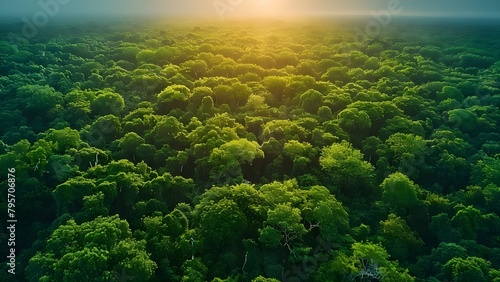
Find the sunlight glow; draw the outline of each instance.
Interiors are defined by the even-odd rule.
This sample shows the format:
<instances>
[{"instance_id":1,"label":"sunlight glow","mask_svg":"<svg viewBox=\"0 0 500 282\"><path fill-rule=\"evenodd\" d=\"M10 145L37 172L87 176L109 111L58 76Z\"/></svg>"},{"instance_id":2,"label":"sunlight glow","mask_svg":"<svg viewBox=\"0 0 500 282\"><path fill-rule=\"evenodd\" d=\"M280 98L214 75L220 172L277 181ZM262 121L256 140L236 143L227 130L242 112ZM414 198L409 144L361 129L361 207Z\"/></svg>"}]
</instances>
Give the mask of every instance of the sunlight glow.
<instances>
[{"instance_id":1,"label":"sunlight glow","mask_svg":"<svg viewBox=\"0 0 500 282\"><path fill-rule=\"evenodd\" d=\"M239 17L243 17L262 18L260 17L269 18L280 18L287 17L291 16L291 8L290 1L284 0L251 0L253 1L246 0L244 4L237 8L235 14L238 14Z\"/></svg>"}]
</instances>

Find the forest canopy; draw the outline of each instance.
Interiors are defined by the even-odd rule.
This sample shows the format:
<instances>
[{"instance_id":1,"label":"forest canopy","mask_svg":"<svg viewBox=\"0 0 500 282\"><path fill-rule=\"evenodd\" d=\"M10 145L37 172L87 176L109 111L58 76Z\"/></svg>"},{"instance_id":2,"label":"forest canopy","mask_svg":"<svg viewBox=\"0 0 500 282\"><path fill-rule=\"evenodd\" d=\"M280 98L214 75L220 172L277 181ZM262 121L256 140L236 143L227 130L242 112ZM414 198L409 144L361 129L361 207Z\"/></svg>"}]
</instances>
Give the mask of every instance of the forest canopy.
<instances>
[{"instance_id":1,"label":"forest canopy","mask_svg":"<svg viewBox=\"0 0 500 282\"><path fill-rule=\"evenodd\" d=\"M16 168L16 280L21 281L123 281L235 281L263 282L284 281L500 281L500 63L498 26L415 25L410 22L388 27L380 36L360 41L349 24L324 22L292 23L277 21L270 23L241 22L213 23L138 23L110 26L102 22L70 27L50 25L29 41L0 39L0 169ZM2 281L12 281L5 255L6 237L2 237ZM1 210L8 209L7 189L9 181L2 176ZM14 25L1 26L2 35L15 30ZM5 220L0 225L6 231Z\"/></svg>"}]
</instances>

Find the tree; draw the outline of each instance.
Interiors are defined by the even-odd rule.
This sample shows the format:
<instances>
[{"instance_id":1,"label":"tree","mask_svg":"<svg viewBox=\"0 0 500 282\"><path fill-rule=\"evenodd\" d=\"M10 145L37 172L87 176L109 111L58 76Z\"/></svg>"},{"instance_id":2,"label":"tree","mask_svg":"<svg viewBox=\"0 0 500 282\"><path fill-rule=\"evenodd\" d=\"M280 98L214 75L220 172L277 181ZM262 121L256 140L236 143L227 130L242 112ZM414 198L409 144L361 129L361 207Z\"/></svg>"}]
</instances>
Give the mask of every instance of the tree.
<instances>
[{"instance_id":1,"label":"tree","mask_svg":"<svg viewBox=\"0 0 500 282\"><path fill-rule=\"evenodd\" d=\"M346 91L338 91L340 90L331 93L328 93L324 98L324 105L325 105L331 108L333 112L341 111L341 110L345 109L348 105L352 103L352 98L350 94L345 92Z\"/></svg>"},{"instance_id":2,"label":"tree","mask_svg":"<svg viewBox=\"0 0 500 282\"><path fill-rule=\"evenodd\" d=\"M258 228L261 227L266 215L266 211L262 208L266 205L266 197L252 185L244 183L230 186L213 187L205 192L200 198L200 203L195 207L195 211L193 211L193 222L199 220L200 216L199 212L210 209L213 204L219 202L224 199L228 199L237 204L238 210L242 212L245 217L245 220L247 228L245 230L239 231L234 230L233 232L243 232L239 234L255 238ZM225 219L221 218L219 219L223 221Z\"/></svg>"},{"instance_id":3,"label":"tree","mask_svg":"<svg viewBox=\"0 0 500 282\"><path fill-rule=\"evenodd\" d=\"M147 280L152 277L157 266L149 257L145 250L145 242L133 239L128 223L117 216L111 217L98 217L91 221L78 225L72 218L56 229L51 235L42 251L32 257L26 270L27 276L30 280L85 281L98 281L115 279L117 273L125 273L134 279Z\"/></svg>"},{"instance_id":4,"label":"tree","mask_svg":"<svg viewBox=\"0 0 500 282\"><path fill-rule=\"evenodd\" d=\"M296 124L296 123L289 120L273 120L268 122L264 125L262 133L261 138L264 142L270 140L270 138L274 138L277 140L286 140L284 141L292 140L296 140L300 141L305 140L307 135L307 131L303 127Z\"/></svg>"},{"instance_id":5,"label":"tree","mask_svg":"<svg viewBox=\"0 0 500 282\"><path fill-rule=\"evenodd\" d=\"M442 89L442 91L436 93L437 95L438 101L442 101L450 98L458 101L461 102L464 100L464 97L461 91L454 87L450 86L444 86Z\"/></svg>"},{"instance_id":6,"label":"tree","mask_svg":"<svg viewBox=\"0 0 500 282\"><path fill-rule=\"evenodd\" d=\"M470 180L474 183L480 185L485 186L489 184L493 184L500 187L500 178L497 172L499 171L500 167L500 158L498 155L494 158L490 157L486 157L480 160L475 164L472 165L471 179Z\"/></svg>"},{"instance_id":7,"label":"tree","mask_svg":"<svg viewBox=\"0 0 500 282\"><path fill-rule=\"evenodd\" d=\"M463 247L454 243L441 242L438 247L432 249L431 254L427 256L420 256L417 263L421 267L421 271L420 275L432 276L436 276L444 279L443 275L444 273L444 265L449 261L454 258L461 258L465 259L468 255L467 250Z\"/></svg>"},{"instance_id":8,"label":"tree","mask_svg":"<svg viewBox=\"0 0 500 282\"><path fill-rule=\"evenodd\" d=\"M86 126L82 133L82 138L88 143L92 146L99 148L103 148L120 137L122 133L122 127L120 121L117 116L111 115L106 115L98 118L89 126Z\"/></svg>"},{"instance_id":9,"label":"tree","mask_svg":"<svg viewBox=\"0 0 500 282\"><path fill-rule=\"evenodd\" d=\"M114 92L110 89L105 89L98 92L95 99L91 101L90 107L94 116L102 116L110 114L110 115L121 116L123 110L125 105L123 97L119 94Z\"/></svg>"},{"instance_id":10,"label":"tree","mask_svg":"<svg viewBox=\"0 0 500 282\"><path fill-rule=\"evenodd\" d=\"M64 96L65 108L65 120L67 120L72 124L74 124L80 127L89 122L89 114L91 113L90 102L95 99L95 93L91 91L74 90Z\"/></svg>"},{"instance_id":11,"label":"tree","mask_svg":"<svg viewBox=\"0 0 500 282\"><path fill-rule=\"evenodd\" d=\"M171 176L173 175L167 172L146 182L143 187L139 192L139 197L143 199L148 199L153 198L167 204L168 208L172 209L180 203L188 203L195 193L195 187L193 179L187 179L180 176Z\"/></svg>"},{"instance_id":12,"label":"tree","mask_svg":"<svg viewBox=\"0 0 500 282\"><path fill-rule=\"evenodd\" d=\"M355 137L362 136L354 139L359 140L366 136L367 136L372 125L372 122L369 116L365 111L361 111L356 108L349 108L340 112L337 117L339 121L339 125L340 125L342 129L349 133L353 138Z\"/></svg>"},{"instance_id":13,"label":"tree","mask_svg":"<svg viewBox=\"0 0 500 282\"><path fill-rule=\"evenodd\" d=\"M204 76L206 73L208 69L208 65L207 64L204 60L198 60L190 60L185 62L181 64L181 66L186 72L188 74L195 79L197 79Z\"/></svg>"},{"instance_id":14,"label":"tree","mask_svg":"<svg viewBox=\"0 0 500 282\"><path fill-rule=\"evenodd\" d=\"M276 60L272 56L264 55L260 55L262 56L258 56L255 60L255 63L261 67L265 69L269 69L276 68Z\"/></svg>"},{"instance_id":15,"label":"tree","mask_svg":"<svg viewBox=\"0 0 500 282\"><path fill-rule=\"evenodd\" d=\"M406 93L402 96L395 97L392 101L398 108L404 111L404 113L410 116L414 116L421 112L421 111L425 109L426 102L425 102L424 98L420 96L413 92L409 92L411 93Z\"/></svg>"},{"instance_id":16,"label":"tree","mask_svg":"<svg viewBox=\"0 0 500 282\"><path fill-rule=\"evenodd\" d=\"M482 258L474 257L469 257L465 258L455 257L448 261L444 266L446 276L454 281L462 282L463 281L475 281L482 282L491 281L489 278L489 271L491 268L491 263Z\"/></svg>"},{"instance_id":17,"label":"tree","mask_svg":"<svg viewBox=\"0 0 500 282\"><path fill-rule=\"evenodd\" d=\"M181 133L185 132L183 124L176 118L172 116L165 116L167 117L162 117L150 132L146 134L146 139L148 143L153 144L158 148L160 148L166 144L170 145L177 149L182 149L184 144L179 137Z\"/></svg>"},{"instance_id":18,"label":"tree","mask_svg":"<svg viewBox=\"0 0 500 282\"><path fill-rule=\"evenodd\" d=\"M399 116L395 116L395 117L387 120L382 128L379 133L380 138L385 140L386 139L393 134L397 133L401 133L412 134L419 136L424 136L425 132L423 127L420 123L416 121L412 121L404 117Z\"/></svg>"},{"instance_id":19,"label":"tree","mask_svg":"<svg viewBox=\"0 0 500 282\"><path fill-rule=\"evenodd\" d=\"M437 149L438 152L447 152L456 156L461 157L466 157L474 153L473 152L471 145L462 138L460 137L459 132L455 131L447 130L435 130L431 137L433 142L431 142L433 149Z\"/></svg>"},{"instance_id":20,"label":"tree","mask_svg":"<svg viewBox=\"0 0 500 282\"><path fill-rule=\"evenodd\" d=\"M59 184L78 174L79 173L78 166L75 165L73 159L70 155L56 155L54 154L49 157L47 164L47 171L49 174L52 182L48 181L46 182L51 183Z\"/></svg>"},{"instance_id":21,"label":"tree","mask_svg":"<svg viewBox=\"0 0 500 282\"><path fill-rule=\"evenodd\" d=\"M334 119L333 118L332 110L328 107L326 106L322 106L318 108L318 110L317 114L320 119L320 122L324 122L330 120Z\"/></svg>"},{"instance_id":22,"label":"tree","mask_svg":"<svg viewBox=\"0 0 500 282\"><path fill-rule=\"evenodd\" d=\"M448 119L447 121L449 125L453 127L458 128L462 131L468 133L473 133L476 128L478 124L478 118L476 114L466 109L454 109L448 112Z\"/></svg>"},{"instance_id":23,"label":"tree","mask_svg":"<svg viewBox=\"0 0 500 282\"><path fill-rule=\"evenodd\" d=\"M186 104L188 98L190 94L190 89L183 85L171 85L166 88L161 92L157 96L158 106L159 112L165 114L172 110L176 108L184 108Z\"/></svg>"},{"instance_id":24,"label":"tree","mask_svg":"<svg viewBox=\"0 0 500 282\"><path fill-rule=\"evenodd\" d=\"M57 92L51 87L47 86L31 85L25 85L27 86L22 86L17 89L17 97L20 103L19 108L23 110L27 116L32 117L47 115L51 110L54 110L57 105L63 103L63 97L61 93Z\"/></svg>"},{"instance_id":25,"label":"tree","mask_svg":"<svg viewBox=\"0 0 500 282\"><path fill-rule=\"evenodd\" d=\"M58 185L53 192L54 198L56 202L58 209L58 214L71 213L80 210L83 205L83 197L86 196L91 195L96 189L95 181L86 179L82 177L78 177L67 180L63 183Z\"/></svg>"},{"instance_id":26,"label":"tree","mask_svg":"<svg viewBox=\"0 0 500 282\"><path fill-rule=\"evenodd\" d=\"M406 154L417 155L422 154L425 148L426 144L422 137L411 134L395 133L389 137L386 141L386 143L391 151L395 156L396 159L402 159Z\"/></svg>"},{"instance_id":27,"label":"tree","mask_svg":"<svg viewBox=\"0 0 500 282\"><path fill-rule=\"evenodd\" d=\"M55 152L61 154L65 153L72 148L78 149L82 143L79 132L75 130L68 127L59 130L51 129L47 131L45 139L54 143L55 147Z\"/></svg>"},{"instance_id":28,"label":"tree","mask_svg":"<svg viewBox=\"0 0 500 282\"><path fill-rule=\"evenodd\" d=\"M460 60L460 65L466 68L472 67L481 68L487 68L491 66L494 62L494 58L487 56L482 56L475 54L471 54L465 53L467 54L462 54L459 56Z\"/></svg>"},{"instance_id":29,"label":"tree","mask_svg":"<svg viewBox=\"0 0 500 282\"><path fill-rule=\"evenodd\" d=\"M353 251L353 257L359 260L355 263L355 267L358 266L358 272L354 275L363 278L370 278L371 275L376 275L378 271L382 282L389 281L414 281L414 278L408 274L408 270L401 271L396 263L389 261L389 256L383 247L370 243L354 243L352 247Z\"/></svg>"},{"instance_id":30,"label":"tree","mask_svg":"<svg viewBox=\"0 0 500 282\"><path fill-rule=\"evenodd\" d=\"M204 265L200 259L195 259L193 260L188 260L184 263L182 267L183 271L183 275L181 281L182 282L201 282L206 281L206 277L208 270L206 266Z\"/></svg>"},{"instance_id":31,"label":"tree","mask_svg":"<svg viewBox=\"0 0 500 282\"><path fill-rule=\"evenodd\" d=\"M458 242L461 235L457 229L452 227L451 221L448 214L444 213L440 213L432 217L429 225L429 229L436 238L438 242Z\"/></svg>"},{"instance_id":32,"label":"tree","mask_svg":"<svg viewBox=\"0 0 500 282\"><path fill-rule=\"evenodd\" d=\"M368 189L372 187L374 179L374 168L370 163L363 161L363 157L360 151L353 148L351 144L346 141L342 141L341 143L335 143L328 147L323 148L319 161L322 168L328 175L328 176L332 181L332 185L337 188L339 192L346 193L350 195L360 194L370 192Z\"/></svg>"},{"instance_id":33,"label":"tree","mask_svg":"<svg viewBox=\"0 0 500 282\"><path fill-rule=\"evenodd\" d=\"M254 159L264 157L264 153L256 141L249 141L246 139L239 139L230 141L215 149L211 153L208 161L212 168L209 177L217 183L225 184L235 181L243 181L243 176L242 165L251 165Z\"/></svg>"},{"instance_id":34,"label":"tree","mask_svg":"<svg viewBox=\"0 0 500 282\"><path fill-rule=\"evenodd\" d=\"M319 67L318 62L314 60L300 60L300 61L296 69L297 69L297 73L301 75L307 75L315 78L319 78L319 73L318 75Z\"/></svg>"},{"instance_id":35,"label":"tree","mask_svg":"<svg viewBox=\"0 0 500 282\"><path fill-rule=\"evenodd\" d=\"M139 63L145 63L152 64L156 63L155 61L155 57L156 53L155 51L146 49L147 50L143 50L137 53L136 58Z\"/></svg>"},{"instance_id":36,"label":"tree","mask_svg":"<svg viewBox=\"0 0 500 282\"><path fill-rule=\"evenodd\" d=\"M367 60L366 60L363 66L364 69L376 70L377 69L380 67L380 60L376 57L371 57Z\"/></svg>"},{"instance_id":37,"label":"tree","mask_svg":"<svg viewBox=\"0 0 500 282\"><path fill-rule=\"evenodd\" d=\"M118 145L119 149L122 150L123 154L125 157L130 159L135 160L137 148L141 145L145 143L145 140L134 132L130 132L126 134L125 135L125 136L120 139Z\"/></svg>"},{"instance_id":38,"label":"tree","mask_svg":"<svg viewBox=\"0 0 500 282\"><path fill-rule=\"evenodd\" d=\"M272 76L268 76L263 79L262 83L264 86L272 95L277 104L284 101L286 96L287 86L289 82L287 78L285 77Z\"/></svg>"},{"instance_id":39,"label":"tree","mask_svg":"<svg viewBox=\"0 0 500 282\"><path fill-rule=\"evenodd\" d=\"M226 244L234 244L243 235L242 231L246 229L247 223L245 216L238 206L233 200L227 199L221 199L218 203L213 202L211 205L202 207L194 210L195 217L194 221L199 222L199 227L198 231L204 248L212 252L216 252Z\"/></svg>"},{"instance_id":40,"label":"tree","mask_svg":"<svg viewBox=\"0 0 500 282\"><path fill-rule=\"evenodd\" d=\"M383 281L381 282L398 281L412 282L416 279L408 274L408 269L404 270L400 268L397 262L388 260L390 257L386 250L380 245L369 242L363 243L356 242L351 247L353 254L349 256L342 252L336 252L336 258L322 263L315 277L315 281L340 281L346 278L357 281Z\"/></svg>"},{"instance_id":41,"label":"tree","mask_svg":"<svg viewBox=\"0 0 500 282\"><path fill-rule=\"evenodd\" d=\"M319 107L321 107L323 102L323 95L319 92L313 89L309 89L300 96L301 104L302 108L307 112L311 113L312 114L316 114L318 111Z\"/></svg>"},{"instance_id":42,"label":"tree","mask_svg":"<svg viewBox=\"0 0 500 282\"><path fill-rule=\"evenodd\" d=\"M291 207L290 203L286 204L278 204L275 208L268 211L267 219L264 223L264 227L260 232L259 240L266 246L269 247L274 248L282 246L286 247L291 254L294 255L292 248L293 248L293 243L307 233L307 231L301 222L302 220L299 209Z\"/></svg>"},{"instance_id":43,"label":"tree","mask_svg":"<svg viewBox=\"0 0 500 282\"><path fill-rule=\"evenodd\" d=\"M295 53L288 51L283 51L279 53L276 58L276 63L278 68L282 68L289 65L292 66L293 66L297 65L299 61Z\"/></svg>"},{"instance_id":44,"label":"tree","mask_svg":"<svg viewBox=\"0 0 500 282\"><path fill-rule=\"evenodd\" d=\"M407 176L399 172L391 174L387 177L384 180L380 185L381 190L382 189L383 193L382 197L384 202L385 202L395 209L397 210L401 209L407 209L416 206L418 203L418 196L419 190L418 186L413 183Z\"/></svg>"},{"instance_id":45,"label":"tree","mask_svg":"<svg viewBox=\"0 0 500 282\"><path fill-rule=\"evenodd\" d=\"M201 105L202 101L205 97L210 97L214 95L213 90L209 87L205 86L202 86L194 88L191 94L188 98L189 104L193 105L195 107L199 107L197 106Z\"/></svg>"},{"instance_id":46,"label":"tree","mask_svg":"<svg viewBox=\"0 0 500 282\"><path fill-rule=\"evenodd\" d=\"M213 92L214 103L216 106L220 106L224 104L231 105L235 104L234 103L235 99L236 98L231 95L232 89L230 86L226 85L217 85L213 90L214 94Z\"/></svg>"},{"instance_id":47,"label":"tree","mask_svg":"<svg viewBox=\"0 0 500 282\"><path fill-rule=\"evenodd\" d=\"M252 89L246 84L240 83L236 83L231 86L231 94L234 98L235 101L236 102L229 106L232 106L238 108L246 103L249 97L252 93Z\"/></svg>"},{"instance_id":48,"label":"tree","mask_svg":"<svg viewBox=\"0 0 500 282\"><path fill-rule=\"evenodd\" d=\"M446 149L439 155L439 159L436 164L437 171L438 181L443 187L446 187L444 191L456 191L460 189L465 187L469 182L468 181L470 178L470 165L465 158L455 156L449 153Z\"/></svg>"},{"instance_id":49,"label":"tree","mask_svg":"<svg viewBox=\"0 0 500 282\"><path fill-rule=\"evenodd\" d=\"M148 64L143 64L133 70L131 74L131 81L125 86L129 89L138 92L137 94L145 97L147 95L155 95L169 85L166 75L162 73L162 69L158 65Z\"/></svg>"},{"instance_id":50,"label":"tree","mask_svg":"<svg viewBox=\"0 0 500 282\"><path fill-rule=\"evenodd\" d=\"M192 242L185 239L190 239L193 234L187 229L189 221L185 215L180 210L175 209L168 214L164 215L158 212L158 208L153 208L152 211L144 211L141 216L141 221L144 226L143 231L136 232L138 237L146 241L146 250L150 255L151 259L157 263L158 267L156 275L160 276L166 279L179 279L177 271L174 272L173 269L181 268L184 263L193 257L194 252ZM145 208L148 209L152 207L149 200Z\"/></svg>"},{"instance_id":51,"label":"tree","mask_svg":"<svg viewBox=\"0 0 500 282\"><path fill-rule=\"evenodd\" d=\"M324 240L328 242L334 242L340 240L349 229L349 215L340 202L332 195L330 193L326 187L315 185L305 192L305 200L300 206L302 216L307 223L308 231L312 231L317 226L319 227L320 233Z\"/></svg>"},{"instance_id":52,"label":"tree","mask_svg":"<svg viewBox=\"0 0 500 282\"><path fill-rule=\"evenodd\" d=\"M466 206L460 204L454 207L457 212L451 219L452 225L454 227L461 231L462 238L467 239L472 239L472 240L476 239L477 233L478 232L481 220L481 215L480 211L472 206Z\"/></svg>"},{"instance_id":53,"label":"tree","mask_svg":"<svg viewBox=\"0 0 500 282\"><path fill-rule=\"evenodd\" d=\"M404 261L408 260L410 253L418 252L418 248L422 246L424 243L418 236L415 232L413 232L407 224L406 221L399 217L394 214L390 214L387 220L380 222L381 228L381 234L383 243L386 247L389 253L391 253L394 258L399 260Z\"/></svg>"},{"instance_id":54,"label":"tree","mask_svg":"<svg viewBox=\"0 0 500 282\"><path fill-rule=\"evenodd\" d=\"M266 278L262 276L259 276L255 278L251 281L254 282L279 282L279 280L272 278Z\"/></svg>"},{"instance_id":55,"label":"tree","mask_svg":"<svg viewBox=\"0 0 500 282\"><path fill-rule=\"evenodd\" d=\"M426 154L431 151L426 146L426 141L421 137L413 134L395 133L388 138L385 142L388 146L392 156L392 164L397 167L398 170L411 176L414 174L417 169L417 166L424 166L424 158Z\"/></svg>"},{"instance_id":56,"label":"tree","mask_svg":"<svg viewBox=\"0 0 500 282\"><path fill-rule=\"evenodd\" d=\"M83 222L90 221L100 216L108 216L109 212L109 205L105 205L105 196L103 192L99 191L95 194L86 196L83 197L83 207L81 212L77 216L77 220Z\"/></svg>"},{"instance_id":57,"label":"tree","mask_svg":"<svg viewBox=\"0 0 500 282\"><path fill-rule=\"evenodd\" d=\"M301 143L295 140L291 140L284 144L283 151L283 155L285 156L293 162L293 171L294 175L300 174L302 172L307 172L307 164L309 164L316 155L317 152L310 143Z\"/></svg>"},{"instance_id":58,"label":"tree","mask_svg":"<svg viewBox=\"0 0 500 282\"><path fill-rule=\"evenodd\" d=\"M321 79L324 80L329 81L333 83L340 82L342 85L347 83L351 81L348 75L348 68L346 67L332 67L327 70L325 74L322 75Z\"/></svg>"}]
</instances>

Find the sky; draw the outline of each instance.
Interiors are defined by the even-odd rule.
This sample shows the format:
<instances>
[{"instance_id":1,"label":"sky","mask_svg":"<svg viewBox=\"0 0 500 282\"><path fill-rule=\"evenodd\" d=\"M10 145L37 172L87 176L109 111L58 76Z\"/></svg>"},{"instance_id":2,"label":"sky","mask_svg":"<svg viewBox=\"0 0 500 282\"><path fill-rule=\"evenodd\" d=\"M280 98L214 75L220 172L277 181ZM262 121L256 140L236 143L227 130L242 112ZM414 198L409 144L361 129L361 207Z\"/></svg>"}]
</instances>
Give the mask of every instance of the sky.
<instances>
[{"instance_id":1,"label":"sky","mask_svg":"<svg viewBox=\"0 0 500 282\"><path fill-rule=\"evenodd\" d=\"M188 16L215 18L219 19L245 17L277 17L315 15L336 15L369 14L387 10L391 4L398 9L400 15L479 17L500 17L500 0L495 0L0 0L0 16L5 17L25 17L32 20L37 15L43 18L44 11L52 17L60 15L70 16L81 15L123 15L130 16L139 15Z\"/></svg>"}]
</instances>

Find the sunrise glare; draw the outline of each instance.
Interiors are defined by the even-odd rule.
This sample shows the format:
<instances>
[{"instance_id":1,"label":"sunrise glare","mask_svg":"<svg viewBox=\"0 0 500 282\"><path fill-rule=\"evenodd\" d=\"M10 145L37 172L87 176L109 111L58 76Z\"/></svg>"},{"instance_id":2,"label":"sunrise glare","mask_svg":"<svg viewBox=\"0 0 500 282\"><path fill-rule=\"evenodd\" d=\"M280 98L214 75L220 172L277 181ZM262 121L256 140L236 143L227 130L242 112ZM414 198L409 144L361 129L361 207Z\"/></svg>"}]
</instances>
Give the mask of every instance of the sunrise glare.
<instances>
[{"instance_id":1,"label":"sunrise glare","mask_svg":"<svg viewBox=\"0 0 500 282\"><path fill-rule=\"evenodd\" d=\"M247 15L258 17L272 17L277 18L282 17L291 16L289 8L290 3L285 0L257 0L248 3L248 8Z\"/></svg>"}]
</instances>

